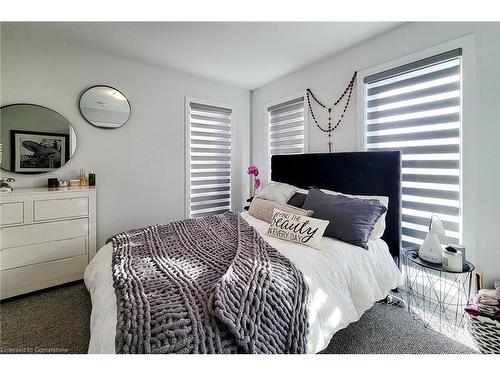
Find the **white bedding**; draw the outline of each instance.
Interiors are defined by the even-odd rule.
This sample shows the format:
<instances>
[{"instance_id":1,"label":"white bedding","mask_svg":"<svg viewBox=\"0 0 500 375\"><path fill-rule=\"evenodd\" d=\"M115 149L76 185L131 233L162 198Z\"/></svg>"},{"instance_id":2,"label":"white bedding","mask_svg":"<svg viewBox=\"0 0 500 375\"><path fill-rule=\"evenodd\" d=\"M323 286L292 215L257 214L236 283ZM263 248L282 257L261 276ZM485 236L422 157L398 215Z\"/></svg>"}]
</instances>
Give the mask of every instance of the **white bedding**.
<instances>
[{"instance_id":1,"label":"white bedding","mask_svg":"<svg viewBox=\"0 0 500 375\"><path fill-rule=\"evenodd\" d=\"M310 289L309 307L309 327L307 353L316 353L327 347L332 336L339 330L356 321L377 301L385 298L390 290L402 284L402 277L390 254L386 243L381 239L369 241L369 251L331 238L322 238L322 250L317 250L297 244L270 237L265 234L269 224L245 213L241 216L251 225L275 248L288 258L301 270ZM114 353L117 316L116 303L111 271L112 244L107 244L99 250L85 271L84 280L92 298L92 310L90 326L91 334L88 353Z\"/></svg>"}]
</instances>

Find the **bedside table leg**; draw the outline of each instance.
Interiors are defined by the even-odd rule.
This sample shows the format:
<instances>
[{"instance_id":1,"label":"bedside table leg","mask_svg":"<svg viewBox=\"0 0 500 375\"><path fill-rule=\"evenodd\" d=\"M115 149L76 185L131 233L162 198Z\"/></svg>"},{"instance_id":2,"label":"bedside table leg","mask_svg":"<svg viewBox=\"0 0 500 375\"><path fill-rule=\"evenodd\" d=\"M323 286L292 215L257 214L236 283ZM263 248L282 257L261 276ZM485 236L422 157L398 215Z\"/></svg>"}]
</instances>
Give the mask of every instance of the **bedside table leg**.
<instances>
[{"instance_id":1,"label":"bedside table leg","mask_svg":"<svg viewBox=\"0 0 500 375\"><path fill-rule=\"evenodd\" d=\"M387 297L386 298L386 303L404 308L406 308L406 302L402 296L399 293L398 289L397 288L395 289L390 291Z\"/></svg>"}]
</instances>

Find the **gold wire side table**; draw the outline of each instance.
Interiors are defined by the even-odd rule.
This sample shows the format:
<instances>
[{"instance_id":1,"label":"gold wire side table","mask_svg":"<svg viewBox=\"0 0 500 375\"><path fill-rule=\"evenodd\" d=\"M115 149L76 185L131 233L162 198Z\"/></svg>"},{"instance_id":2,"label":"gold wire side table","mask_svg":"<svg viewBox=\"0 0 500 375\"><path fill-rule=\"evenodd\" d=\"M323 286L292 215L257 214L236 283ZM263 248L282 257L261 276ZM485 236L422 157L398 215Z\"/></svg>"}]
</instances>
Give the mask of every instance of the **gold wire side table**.
<instances>
[{"instance_id":1,"label":"gold wire side table","mask_svg":"<svg viewBox=\"0 0 500 375\"><path fill-rule=\"evenodd\" d=\"M454 336L464 323L464 309L470 297L472 273L474 265L467 261L463 272L452 272L443 270L442 265L428 262L418 257L418 250L413 248L403 250L403 260L405 284L408 311L411 316L425 327L444 334Z\"/></svg>"}]
</instances>

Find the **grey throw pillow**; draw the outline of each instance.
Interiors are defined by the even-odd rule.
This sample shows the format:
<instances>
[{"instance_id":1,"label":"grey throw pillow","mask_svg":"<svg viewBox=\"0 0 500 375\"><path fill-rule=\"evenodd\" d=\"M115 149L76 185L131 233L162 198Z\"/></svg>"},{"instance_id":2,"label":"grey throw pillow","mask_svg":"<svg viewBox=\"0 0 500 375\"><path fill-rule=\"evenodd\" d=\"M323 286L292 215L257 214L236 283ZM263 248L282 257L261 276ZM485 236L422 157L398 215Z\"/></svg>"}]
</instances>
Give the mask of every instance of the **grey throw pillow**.
<instances>
[{"instance_id":1,"label":"grey throw pillow","mask_svg":"<svg viewBox=\"0 0 500 375\"><path fill-rule=\"evenodd\" d=\"M368 249L367 243L370 235L378 219L386 212L387 208L376 199L365 199L353 198L342 195L333 195L327 194L316 188L310 189L302 208L303 209L315 211L312 217L327 220L330 222L325 232L325 236L332 237L340 240L363 248Z\"/></svg>"},{"instance_id":2,"label":"grey throw pillow","mask_svg":"<svg viewBox=\"0 0 500 375\"><path fill-rule=\"evenodd\" d=\"M304 203L307 196L307 194L299 193L301 192L297 192L288 200L287 204L290 205L300 208L302 207Z\"/></svg>"}]
</instances>

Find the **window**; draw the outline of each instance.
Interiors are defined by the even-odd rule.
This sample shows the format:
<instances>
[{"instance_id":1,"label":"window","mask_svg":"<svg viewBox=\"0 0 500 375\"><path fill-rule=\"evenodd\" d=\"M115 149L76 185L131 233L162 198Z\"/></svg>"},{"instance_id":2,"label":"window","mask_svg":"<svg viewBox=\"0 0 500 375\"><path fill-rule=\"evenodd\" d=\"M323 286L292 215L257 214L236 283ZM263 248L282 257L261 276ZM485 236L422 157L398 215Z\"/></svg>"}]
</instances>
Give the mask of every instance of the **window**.
<instances>
[{"instance_id":1,"label":"window","mask_svg":"<svg viewBox=\"0 0 500 375\"><path fill-rule=\"evenodd\" d=\"M427 233L430 217L434 214L440 217L444 224L446 232L445 242L460 242L461 236L461 48L368 76L364 79L365 85L365 111L366 149L371 150L400 150L402 154L402 229L403 247L421 244Z\"/></svg>"},{"instance_id":2,"label":"window","mask_svg":"<svg viewBox=\"0 0 500 375\"><path fill-rule=\"evenodd\" d=\"M302 95L301 97L297 98L269 107L268 112L270 135L270 156L278 154L297 154L304 153L305 149L305 133L304 110L304 99Z\"/></svg>"},{"instance_id":3,"label":"window","mask_svg":"<svg viewBox=\"0 0 500 375\"><path fill-rule=\"evenodd\" d=\"M231 117L232 113L231 109L197 103L189 102L189 122L187 132L187 203L187 213L190 218L194 218L214 214L222 213L231 209Z\"/></svg>"}]
</instances>

